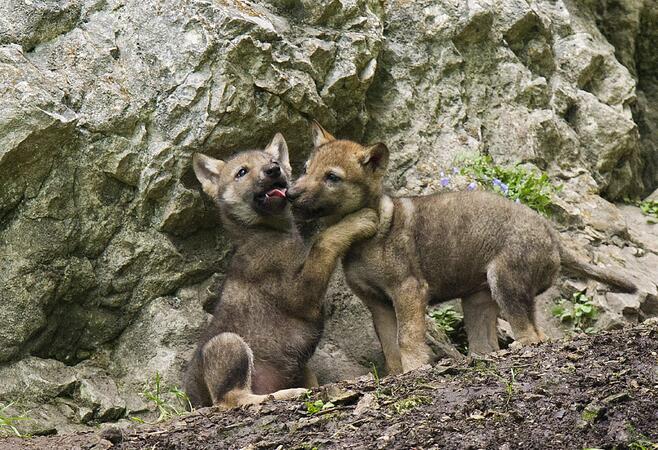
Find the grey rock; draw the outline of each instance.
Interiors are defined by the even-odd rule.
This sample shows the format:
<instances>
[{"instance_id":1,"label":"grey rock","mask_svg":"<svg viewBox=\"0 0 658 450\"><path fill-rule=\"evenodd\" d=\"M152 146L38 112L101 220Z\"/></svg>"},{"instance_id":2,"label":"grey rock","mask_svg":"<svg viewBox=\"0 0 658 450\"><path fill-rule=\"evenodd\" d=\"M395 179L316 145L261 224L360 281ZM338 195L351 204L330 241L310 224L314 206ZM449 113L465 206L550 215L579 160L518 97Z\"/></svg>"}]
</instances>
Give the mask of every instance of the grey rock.
<instances>
[{"instance_id":1,"label":"grey rock","mask_svg":"<svg viewBox=\"0 0 658 450\"><path fill-rule=\"evenodd\" d=\"M286 135L296 169L311 149L308 119L317 119L338 136L387 143L392 153L387 187L396 194L441 192L438 173L450 170L464 155L487 152L500 164L519 164L543 170L565 186L556 199L554 219L598 263L630 272L641 288L633 297L608 294L604 286L592 285L610 323L643 320L658 313L656 232L633 207L616 207L610 201L647 195L658 187L658 58L655 51L658 10L652 0L557 1L421 0L413 2L278 0L173 1L97 0L6 0L0 6L0 268L0 379L11 380L0 388L0 399L46 404L57 430L71 429L70 421L114 420L122 409L138 412L148 407L138 393L157 371L169 385L180 385L180 373L215 303L231 248L217 223L216 210L200 193L189 163L195 150L223 158L236 150L263 145L278 130ZM324 382L360 376L384 361L366 308L349 291L338 275L327 296L327 330L312 364ZM548 298L540 303L547 324L551 324ZM82 394L64 405L62 398L80 387ZM455 176L451 188L463 188L470 180Z\"/></svg>"},{"instance_id":2,"label":"grey rock","mask_svg":"<svg viewBox=\"0 0 658 450\"><path fill-rule=\"evenodd\" d=\"M153 381L157 372L165 382L174 385L181 385L180 377L186 362L190 360L198 339L209 322L210 315L204 311L196 290L188 289L193 292L183 292L175 297L162 297L155 299L141 310L134 322L127 328L118 340L112 356L114 372L121 384L128 385L141 389L145 383Z\"/></svg>"},{"instance_id":3,"label":"grey rock","mask_svg":"<svg viewBox=\"0 0 658 450\"><path fill-rule=\"evenodd\" d=\"M656 189L649 195L645 198L645 200L650 201L658 201L658 189Z\"/></svg>"},{"instance_id":4,"label":"grey rock","mask_svg":"<svg viewBox=\"0 0 658 450\"><path fill-rule=\"evenodd\" d=\"M123 416L126 410L124 400L120 397L115 383L113 379L106 376L96 375L81 380L78 395L83 405L86 405L93 410L93 418L99 422L103 422L116 420ZM87 418L87 414L81 415L81 419Z\"/></svg>"},{"instance_id":5,"label":"grey rock","mask_svg":"<svg viewBox=\"0 0 658 450\"><path fill-rule=\"evenodd\" d=\"M11 402L24 399L35 400L45 400L64 395L71 395L79 383L75 369L55 360L48 360L35 357L28 357L12 364L6 364L0 367L0 379L4 380L0 388L0 399L6 402Z\"/></svg>"}]
</instances>

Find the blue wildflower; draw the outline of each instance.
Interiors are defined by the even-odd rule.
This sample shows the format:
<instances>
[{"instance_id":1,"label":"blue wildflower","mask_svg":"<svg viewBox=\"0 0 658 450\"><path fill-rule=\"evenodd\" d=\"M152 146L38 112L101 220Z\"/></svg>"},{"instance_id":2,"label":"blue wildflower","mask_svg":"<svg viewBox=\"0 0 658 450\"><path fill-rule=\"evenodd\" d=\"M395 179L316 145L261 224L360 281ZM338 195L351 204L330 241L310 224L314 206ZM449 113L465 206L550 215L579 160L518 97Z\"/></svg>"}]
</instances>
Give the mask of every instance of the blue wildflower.
<instances>
[{"instance_id":1,"label":"blue wildflower","mask_svg":"<svg viewBox=\"0 0 658 450\"><path fill-rule=\"evenodd\" d=\"M476 189L477 185L477 183L476 182L472 182L467 186L467 190L472 191Z\"/></svg>"},{"instance_id":2,"label":"blue wildflower","mask_svg":"<svg viewBox=\"0 0 658 450\"><path fill-rule=\"evenodd\" d=\"M501 182L501 180L497 178L493 178L493 181L492 182L494 186L500 186Z\"/></svg>"},{"instance_id":3,"label":"blue wildflower","mask_svg":"<svg viewBox=\"0 0 658 450\"><path fill-rule=\"evenodd\" d=\"M459 173L459 169L455 167L453 167L452 171L455 175Z\"/></svg>"},{"instance_id":4,"label":"blue wildflower","mask_svg":"<svg viewBox=\"0 0 658 450\"><path fill-rule=\"evenodd\" d=\"M440 173L440 177L445 177L445 174L442 170Z\"/></svg>"},{"instance_id":5,"label":"blue wildflower","mask_svg":"<svg viewBox=\"0 0 658 450\"><path fill-rule=\"evenodd\" d=\"M446 187L448 186L450 182L449 178L445 177L444 177L440 179L441 186Z\"/></svg>"},{"instance_id":6,"label":"blue wildflower","mask_svg":"<svg viewBox=\"0 0 658 450\"><path fill-rule=\"evenodd\" d=\"M499 185L500 189L502 190L503 194L507 195L508 191L508 185L504 184L506 183L501 182Z\"/></svg>"}]
</instances>

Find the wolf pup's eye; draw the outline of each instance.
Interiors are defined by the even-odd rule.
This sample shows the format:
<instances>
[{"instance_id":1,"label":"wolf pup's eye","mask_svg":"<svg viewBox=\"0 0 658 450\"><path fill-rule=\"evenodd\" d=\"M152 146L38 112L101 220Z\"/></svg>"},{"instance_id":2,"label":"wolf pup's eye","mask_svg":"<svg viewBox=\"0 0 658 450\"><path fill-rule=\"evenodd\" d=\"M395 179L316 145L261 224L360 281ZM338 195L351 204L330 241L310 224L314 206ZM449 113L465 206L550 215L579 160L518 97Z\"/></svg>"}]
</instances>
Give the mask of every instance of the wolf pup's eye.
<instances>
[{"instance_id":1,"label":"wolf pup's eye","mask_svg":"<svg viewBox=\"0 0 658 450\"><path fill-rule=\"evenodd\" d=\"M243 167L236 173L235 178L237 179L241 178L248 173L248 169Z\"/></svg>"},{"instance_id":2,"label":"wolf pup's eye","mask_svg":"<svg viewBox=\"0 0 658 450\"><path fill-rule=\"evenodd\" d=\"M335 183L336 183L342 180L341 179L339 176L332 172L330 172L326 174L325 179L330 182Z\"/></svg>"}]
</instances>

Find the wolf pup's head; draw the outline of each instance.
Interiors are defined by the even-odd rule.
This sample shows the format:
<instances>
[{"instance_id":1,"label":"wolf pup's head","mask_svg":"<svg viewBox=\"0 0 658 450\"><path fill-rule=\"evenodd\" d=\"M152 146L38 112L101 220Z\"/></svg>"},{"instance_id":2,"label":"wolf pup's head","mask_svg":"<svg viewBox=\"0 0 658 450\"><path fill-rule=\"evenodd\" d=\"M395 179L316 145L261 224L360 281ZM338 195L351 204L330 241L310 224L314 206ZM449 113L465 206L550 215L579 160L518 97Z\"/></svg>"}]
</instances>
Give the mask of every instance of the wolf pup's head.
<instances>
[{"instance_id":1,"label":"wolf pup's head","mask_svg":"<svg viewBox=\"0 0 658 450\"><path fill-rule=\"evenodd\" d=\"M215 159L199 153L194 154L193 159L194 171L204 190L216 203L220 209L223 220L241 226L276 224L291 215L286 194L291 173L287 145L282 135L277 133L269 145L263 150L253 150L241 152L225 161Z\"/></svg>"},{"instance_id":2,"label":"wolf pup's head","mask_svg":"<svg viewBox=\"0 0 658 450\"><path fill-rule=\"evenodd\" d=\"M306 164L304 173L294 184L288 192L288 198L292 201L295 215L303 219L325 218L329 221L336 221L348 214L366 207L376 207L382 194L383 177L387 167L389 155L387 147L382 143L366 146L347 140L337 140L318 123L313 121L312 128L314 150Z\"/></svg>"}]
</instances>

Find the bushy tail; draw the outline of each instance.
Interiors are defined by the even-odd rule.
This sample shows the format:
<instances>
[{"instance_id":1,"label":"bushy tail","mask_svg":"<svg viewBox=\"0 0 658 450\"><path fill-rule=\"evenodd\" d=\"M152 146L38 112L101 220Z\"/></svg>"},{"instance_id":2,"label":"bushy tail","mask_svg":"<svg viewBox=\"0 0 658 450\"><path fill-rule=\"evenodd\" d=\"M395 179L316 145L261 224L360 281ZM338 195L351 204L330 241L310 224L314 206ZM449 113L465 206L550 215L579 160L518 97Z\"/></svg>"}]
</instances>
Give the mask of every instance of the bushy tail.
<instances>
[{"instance_id":1,"label":"bushy tail","mask_svg":"<svg viewBox=\"0 0 658 450\"><path fill-rule=\"evenodd\" d=\"M559 249L562 266L578 275L589 278L611 285L629 293L633 293L637 291L637 287L633 281L626 277L620 274L615 274L607 269L602 269L592 264L586 262L560 244Z\"/></svg>"}]
</instances>

